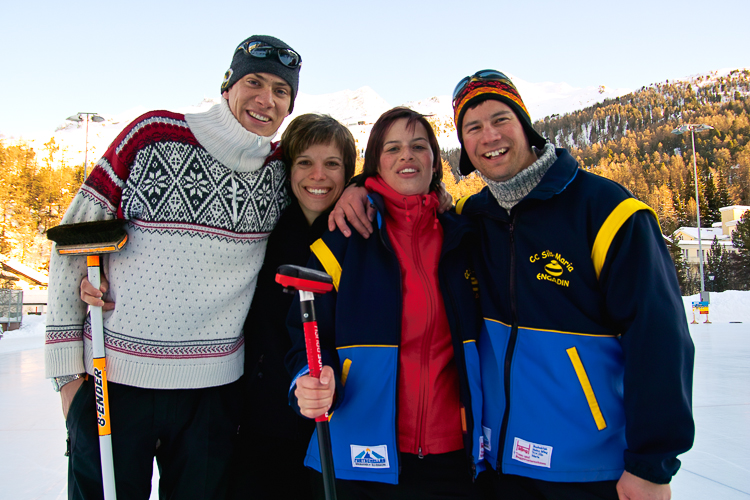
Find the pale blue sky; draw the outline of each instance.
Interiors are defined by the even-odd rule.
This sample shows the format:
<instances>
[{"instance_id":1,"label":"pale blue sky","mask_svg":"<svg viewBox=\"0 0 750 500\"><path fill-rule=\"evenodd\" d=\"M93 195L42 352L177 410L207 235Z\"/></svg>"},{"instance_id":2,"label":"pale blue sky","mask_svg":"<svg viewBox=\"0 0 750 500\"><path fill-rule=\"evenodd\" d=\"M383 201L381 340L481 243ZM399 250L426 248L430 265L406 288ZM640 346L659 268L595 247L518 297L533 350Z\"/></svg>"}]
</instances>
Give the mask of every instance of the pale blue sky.
<instances>
[{"instance_id":1,"label":"pale blue sky","mask_svg":"<svg viewBox=\"0 0 750 500\"><path fill-rule=\"evenodd\" d=\"M135 0L117 2L76 0L67 2L27 1L4 2L0 35L0 133L10 137L54 129L68 116L82 110L114 115L140 105L148 109L183 107L199 103L203 97L215 97L236 45L251 34L271 34L284 40L303 56L300 91L316 95L369 85L392 105L436 95L450 94L458 79L479 69L495 68L531 82L565 82L577 87L596 85L635 89L648 84L723 68L750 68L750 1L728 0L718 2L642 0L614 3L606 1L479 1L467 0L410 2L406 0L362 2L300 0L266 2L225 0L220 2Z\"/></svg>"}]
</instances>

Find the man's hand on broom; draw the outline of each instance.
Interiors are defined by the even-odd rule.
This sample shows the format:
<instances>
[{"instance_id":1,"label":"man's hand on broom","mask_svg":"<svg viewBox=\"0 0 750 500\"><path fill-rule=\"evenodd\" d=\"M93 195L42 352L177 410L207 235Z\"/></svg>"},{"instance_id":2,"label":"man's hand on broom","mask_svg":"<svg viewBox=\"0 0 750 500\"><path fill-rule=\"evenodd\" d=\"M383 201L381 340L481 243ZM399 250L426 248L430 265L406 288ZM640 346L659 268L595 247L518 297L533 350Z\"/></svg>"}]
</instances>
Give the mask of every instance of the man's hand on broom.
<instances>
[{"instance_id":1,"label":"man's hand on broom","mask_svg":"<svg viewBox=\"0 0 750 500\"><path fill-rule=\"evenodd\" d=\"M89 281L87 277L84 277L80 285L80 294L81 300L90 305L95 306L102 307L102 311L109 311L115 308L115 302L106 302L102 299L108 290L108 282L103 274L101 276L101 285L100 289L96 289Z\"/></svg>"}]
</instances>

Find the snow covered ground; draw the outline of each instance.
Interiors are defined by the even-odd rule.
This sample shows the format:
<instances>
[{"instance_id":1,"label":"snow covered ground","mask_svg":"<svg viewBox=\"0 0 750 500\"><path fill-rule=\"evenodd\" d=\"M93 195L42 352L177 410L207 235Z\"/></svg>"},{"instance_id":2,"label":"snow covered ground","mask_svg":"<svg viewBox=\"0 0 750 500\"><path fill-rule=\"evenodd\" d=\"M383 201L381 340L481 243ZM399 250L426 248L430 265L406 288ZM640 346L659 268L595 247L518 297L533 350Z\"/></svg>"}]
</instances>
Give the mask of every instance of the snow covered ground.
<instances>
[{"instance_id":1,"label":"snow covered ground","mask_svg":"<svg viewBox=\"0 0 750 500\"><path fill-rule=\"evenodd\" d=\"M690 324L690 330L696 349L693 402L697 430L694 448L680 457L683 466L672 482L673 499L678 500L750 500L750 338L750 292L729 291L711 295L710 324L704 323L706 316L695 316L699 324ZM49 381L44 379L43 358L44 316L25 316L21 330L8 332L0 342L0 499L54 500L67 498L66 488L67 460L64 456L66 433L58 395L52 391ZM692 321L691 304L698 296L684 297L688 322ZM150 498L157 499L155 490ZM159 479L155 471L154 484Z\"/></svg>"}]
</instances>

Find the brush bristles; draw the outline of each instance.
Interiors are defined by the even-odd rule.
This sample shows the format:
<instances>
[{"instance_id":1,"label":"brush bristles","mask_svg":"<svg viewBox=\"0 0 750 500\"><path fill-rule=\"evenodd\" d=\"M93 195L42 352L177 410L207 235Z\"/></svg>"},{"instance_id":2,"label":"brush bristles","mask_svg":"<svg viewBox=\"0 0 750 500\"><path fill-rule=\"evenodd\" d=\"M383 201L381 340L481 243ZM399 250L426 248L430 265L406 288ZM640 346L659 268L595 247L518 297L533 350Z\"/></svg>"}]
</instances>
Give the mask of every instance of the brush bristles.
<instances>
[{"instance_id":1,"label":"brush bristles","mask_svg":"<svg viewBox=\"0 0 750 500\"><path fill-rule=\"evenodd\" d=\"M47 238L56 243L58 253L63 254L85 255L92 254L118 252L124 245L127 240L127 234L124 228L126 221L122 219L116 219L105 221L99 221L61 225L51 228L47 232Z\"/></svg>"}]
</instances>

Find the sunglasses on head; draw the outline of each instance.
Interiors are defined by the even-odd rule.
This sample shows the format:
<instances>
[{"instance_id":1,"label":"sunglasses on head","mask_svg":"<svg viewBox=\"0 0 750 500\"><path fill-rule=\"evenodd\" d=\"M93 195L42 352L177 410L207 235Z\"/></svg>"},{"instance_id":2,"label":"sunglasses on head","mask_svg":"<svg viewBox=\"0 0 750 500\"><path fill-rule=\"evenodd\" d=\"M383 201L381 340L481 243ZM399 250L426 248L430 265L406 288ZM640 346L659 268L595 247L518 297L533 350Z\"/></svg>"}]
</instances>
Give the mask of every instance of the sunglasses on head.
<instances>
[{"instance_id":1,"label":"sunglasses on head","mask_svg":"<svg viewBox=\"0 0 750 500\"><path fill-rule=\"evenodd\" d=\"M301 64L301 57L298 53L291 49L279 48L274 47L259 41L250 41L238 46L237 51L241 50L250 56L261 59L265 59L275 55L281 64L289 68L298 68Z\"/></svg>"},{"instance_id":2,"label":"sunglasses on head","mask_svg":"<svg viewBox=\"0 0 750 500\"><path fill-rule=\"evenodd\" d=\"M456 86L453 92L453 101L454 105L458 96L466 87L469 83L477 81L495 81L510 80L506 75L501 72L494 70L488 69L486 70L481 70L470 76L464 77Z\"/></svg>"}]
</instances>

